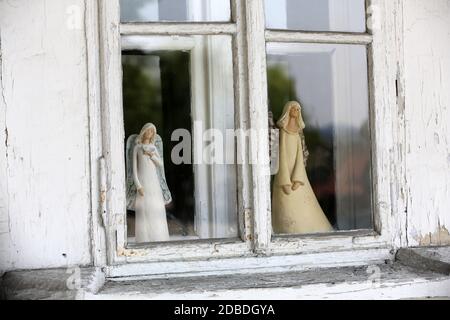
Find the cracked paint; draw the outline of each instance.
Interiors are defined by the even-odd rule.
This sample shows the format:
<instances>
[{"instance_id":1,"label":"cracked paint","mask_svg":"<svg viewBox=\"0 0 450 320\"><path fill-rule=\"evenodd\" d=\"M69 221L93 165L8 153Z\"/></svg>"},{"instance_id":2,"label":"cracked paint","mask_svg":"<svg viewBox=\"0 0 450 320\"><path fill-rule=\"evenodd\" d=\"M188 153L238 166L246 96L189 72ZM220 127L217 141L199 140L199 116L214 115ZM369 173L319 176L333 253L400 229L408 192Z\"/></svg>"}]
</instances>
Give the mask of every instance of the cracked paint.
<instances>
[{"instance_id":1,"label":"cracked paint","mask_svg":"<svg viewBox=\"0 0 450 320\"><path fill-rule=\"evenodd\" d=\"M450 206L450 146L448 138L450 131L450 110L448 106L450 95L448 89L450 82L450 9L448 0L423 1L417 0L403 1L404 15L404 52L406 105L405 110L405 125L408 144L405 164L406 170L406 182L408 189L408 214L407 219L408 231L408 246L450 245L450 238L448 230L450 225L450 217L448 213Z\"/></svg>"},{"instance_id":2,"label":"cracked paint","mask_svg":"<svg viewBox=\"0 0 450 320\"><path fill-rule=\"evenodd\" d=\"M87 118L86 63L83 59L86 53L85 36L82 32L73 32L66 27L66 9L68 5L84 5L84 0L38 1L15 0L13 6L11 1L0 1L0 206L0 231L7 231L7 236L1 233L0 246L0 270L55 267L78 264L87 265L91 260L89 241L90 209L90 196L88 192L90 184L90 176L87 169L89 152ZM67 253L65 258L61 253Z\"/></svg>"}]
</instances>

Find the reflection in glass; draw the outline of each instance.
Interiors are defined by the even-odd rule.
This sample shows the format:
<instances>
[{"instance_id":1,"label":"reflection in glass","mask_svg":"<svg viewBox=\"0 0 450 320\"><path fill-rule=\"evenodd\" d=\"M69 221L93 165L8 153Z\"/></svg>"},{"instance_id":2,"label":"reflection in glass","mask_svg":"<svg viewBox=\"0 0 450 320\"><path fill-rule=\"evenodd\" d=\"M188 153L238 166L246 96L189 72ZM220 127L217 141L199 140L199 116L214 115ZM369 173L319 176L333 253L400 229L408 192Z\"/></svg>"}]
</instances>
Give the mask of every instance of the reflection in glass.
<instances>
[{"instance_id":1,"label":"reflection in glass","mask_svg":"<svg viewBox=\"0 0 450 320\"><path fill-rule=\"evenodd\" d=\"M312 31L361 32L365 32L365 0L265 0L266 27L270 29L282 29Z\"/></svg>"},{"instance_id":2,"label":"reflection in glass","mask_svg":"<svg viewBox=\"0 0 450 320\"><path fill-rule=\"evenodd\" d=\"M306 145L309 155L306 167L309 180L322 209L335 230L372 229L371 200L371 173L370 151L367 59L365 46L349 45L278 43L268 43L267 48L269 107L275 122L280 118L285 103L292 100L299 101L302 107L302 115L306 126L304 130Z\"/></svg>"},{"instance_id":3,"label":"reflection in glass","mask_svg":"<svg viewBox=\"0 0 450 320\"><path fill-rule=\"evenodd\" d=\"M141 22L164 21L230 21L230 0L120 0L121 14L121 22Z\"/></svg>"},{"instance_id":4,"label":"reflection in glass","mask_svg":"<svg viewBox=\"0 0 450 320\"><path fill-rule=\"evenodd\" d=\"M153 37L130 36L123 37L122 49L124 122L126 138L140 132L145 123L153 123L162 139L165 176L172 200L166 207L170 241L215 238L234 238L238 236L236 204L236 177L234 164L216 163L209 164L202 159L196 159L194 153L211 144L208 139L201 140L205 129L214 128L224 132L228 129L234 130L234 111L232 65L231 36ZM135 211L129 210L127 216L128 224L128 242L135 242ZM227 144L223 144L223 154L233 153ZM181 142L188 148L177 149ZM177 131L189 136L177 136Z\"/></svg>"}]
</instances>

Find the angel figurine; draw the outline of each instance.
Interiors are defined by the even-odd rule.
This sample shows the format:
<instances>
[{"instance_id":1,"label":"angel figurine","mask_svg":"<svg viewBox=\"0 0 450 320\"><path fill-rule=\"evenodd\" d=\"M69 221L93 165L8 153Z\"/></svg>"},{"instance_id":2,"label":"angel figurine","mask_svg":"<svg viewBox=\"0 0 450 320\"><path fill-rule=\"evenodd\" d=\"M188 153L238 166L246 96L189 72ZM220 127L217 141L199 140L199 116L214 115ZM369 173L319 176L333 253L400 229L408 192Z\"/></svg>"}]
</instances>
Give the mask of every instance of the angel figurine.
<instances>
[{"instance_id":1,"label":"angel figurine","mask_svg":"<svg viewBox=\"0 0 450 320\"><path fill-rule=\"evenodd\" d=\"M136 242L145 242L168 241L169 237L168 225L166 215L165 205L172 201L171 195L166 182L164 170L163 151L162 138L157 134L156 127L151 123L146 123L138 136L137 134L132 135L127 139L126 148L127 182L127 209L135 211L136 215L135 224L135 232Z\"/></svg>"},{"instance_id":2,"label":"angel figurine","mask_svg":"<svg viewBox=\"0 0 450 320\"><path fill-rule=\"evenodd\" d=\"M301 107L299 103L295 101L291 101L285 105L282 115L277 124L280 130L279 135L279 169L274 179L272 197L272 219L274 232L279 234L288 233L313 233L334 231L332 227L321 208L308 179L306 171L304 158L308 155L306 154L302 137L305 126L301 113Z\"/></svg>"}]
</instances>

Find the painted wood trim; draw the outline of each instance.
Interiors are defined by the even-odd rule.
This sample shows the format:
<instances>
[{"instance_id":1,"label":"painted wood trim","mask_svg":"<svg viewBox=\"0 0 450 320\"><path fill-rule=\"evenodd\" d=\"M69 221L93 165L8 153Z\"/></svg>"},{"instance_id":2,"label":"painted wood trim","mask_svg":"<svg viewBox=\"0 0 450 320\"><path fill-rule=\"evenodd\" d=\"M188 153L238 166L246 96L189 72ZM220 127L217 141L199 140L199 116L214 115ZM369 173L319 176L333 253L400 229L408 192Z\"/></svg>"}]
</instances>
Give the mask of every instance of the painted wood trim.
<instances>
[{"instance_id":1,"label":"painted wood trim","mask_svg":"<svg viewBox=\"0 0 450 320\"><path fill-rule=\"evenodd\" d=\"M345 235L347 236L331 235L318 236L314 235L314 236L303 237L281 238L281 237L273 239L271 245L271 252L274 254L302 254L309 251L322 252L338 252L341 250L356 250L378 248L391 249L391 244L387 242L379 235L373 235L361 236L357 235L353 236Z\"/></svg>"},{"instance_id":2,"label":"painted wood trim","mask_svg":"<svg viewBox=\"0 0 450 320\"><path fill-rule=\"evenodd\" d=\"M262 0L247 0L245 4L248 82L248 98L249 118L250 128L256 133L250 137L250 151L249 155L252 166L252 178L253 188L252 193L254 244L255 251L264 255L270 246L271 234L270 193L270 178L268 128L268 103L265 40L264 32L265 27L264 4Z\"/></svg>"},{"instance_id":3,"label":"painted wood trim","mask_svg":"<svg viewBox=\"0 0 450 320\"><path fill-rule=\"evenodd\" d=\"M162 50L160 49L169 50L184 50L188 51L195 48L196 41L193 37L179 36L181 37L155 36L149 36L136 35L132 36L121 36L121 46L122 50L134 50L136 49L145 51Z\"/></svg>"},{"instance_id":4,"label":"painted wood trim","mask_svg":"<svg viewBox=\"0 0 450 320\"><path fill-rule=\"evenodd\" d=\"M380 299L384 300L444 298L450 296L450 278L446 276L414 271L400 265L386 266L372 264L362 266L335 268L317 272L309 270L282 275L276 274L244 274L227 276L207 277L212 282L196 282L199 278L193 277L169 280L163 279L146 279L142 282L136 281L132 283L119 281L108 283L102 292L96 295L89 292L85 292L85 299L101 300L144 299L185 300L206 299L229 300L270 300L274 298L282 300L322 300L326 299L337 300L369 300ZM195 288L189 284L193 282L199 283ZM131 281L138 279L132 277Z\"/></svg>"},{"instance_id":5,"label":"painted wood trim","mask_svg":"<svg viewBox=\"0 0 450 320\"><path fill-rule=\"evenodd\" d=\"M120 33L123 35L211 35L234 34L238 31L234 23L198 23L194 22L190 23L168 23L120 23Z\"/></svg>"},{"instance_id":6,"label":"painted wood trim","mask_svg":"<svg viewBox=\"0 0 450 320\"><path fill-rule=\"evenodd\" d=\"M122 82L121 51L119 27L120 16L118 0L101 0L99 4L101 35L100 40L102 45L100 50L101 54L102 108L102 130L103 154L106 166L107 177L106 193L107 225L106 229L108 264L113 264L117 259L117 247L126 247L126 219L125 181L124 138L122 98Z\"/></svg>"},{"instance_id":7,"label":"painted wood trim","mask_svg":"<svg viewBox=\"0 0 450 320\"><path fill-rule=\"evenodd\" d=\"M404 127L404 109L398 102L396 83L399 71L398 66L400 59L398 52L399 45L403 40L399 31L399 22L398 17L402 0L387 1L383 0L370 0L370 6L377 16L371 31L373 35L373 42L369 47L369 88L371 110L372 166L374 197L374 212L375 230L380 233L380 238L394 247L398 247L405 243L402 234L405 233L406 191L404 164L405 142Z\"/></svg>"},{"instance_id":8,"label":"painted wood trim","mask_svg":"<svg viewBox=\"0 0 450 320\"><path fill-rule=\"evenodd\" d=\"M383 0L372 0L382 10L383 22L380 30L373 32L373 41L369 46L369 59L371 71L371 97L372 129L374 145L374 180L376 197L374 203L377 218L376 223L378 234L365 236L331 234L324 239L317 237L306 238L302 237L277 238L271 243L269 167L263 165L268 162L268 142L263 133L267 128L267 97L264 16L263 4L261 0L241 1L235 0L233 17L239 30L246 30L245 34L239 33L234 37L235 55L235 70L241 85L235 93L238 110L236 117L239 128L250 128L260 130L259 135L250 139L249 155L256 164L242 167L238 170L245 173L239 182L240 198L239 210L244 211L241 226L248 244L212 242L208 244L201 243L151 246L147 248L127 249L119 234L125 235L123 230L116 234L116 227L124 228L123 213L117 210L121 205L117 198L111 203L111 193L117 194L117 187L113 183L113 178L120 182L117 169L111 177L111 156L105 147L105 159L108 170L108 240L111 264L124 263L118 270L125 270L128 263L162 261L183 262L179 259L195 260L199 263L206 263L211 254L211 247L216 248L213 252L217 258L225 258L249 255L249 247L253 245L255 253L265 255L294 254L318 251L368 249L378 247L390 248L393 240L402 230L394 226L396 209L392 205L392 199L397 199L399 182L394 180L395 174L391 172L395 154L394 141L392 134L398 124L391 122L397 119L395 115L396 96L392 86L392 73L397 64L395 52L389 51L390 42L385 38L385 34L395 26L395 8ZM116 75L115 86L108 82L104 83L103 88L110 88L120 92L105 98L106 102L117 101L120 108L112 120L105 115L103 130L111 130L111 121L117 125L117 118L122 119L121 89L120 62L120 52L118 23L107 23L103 22L103 28L109 36L110 44L103 42L107 54L103 53L105 60L104 70L109 74ZM102 108L118 108L104 102ZM118 152L114 157L121 157L122 148L117 148ZM109 6L109 13L113 18L115 14ZM104 133L107 145L113 144L107 141L108 133ZM243 19L239 26L239 11ZM179 252L185 253L180 259Z\"/></svg>"},{"instance_id":9,"label":"painted wood trim","mask_svg":"<svg viewBox=\"0 0 450 320\"><path fill-rule=\"evenodd\" d=\"M300 255L279 255L267 257L256 256L231 258L227 259L213 259L193 261L177 261L150 263L136 263L105 267L105 273L108 278L121 278L117 280L130 280L125 277L132 277L136 279L149 278L183 277L191 275L221 275L241 273L299 271L312 268L346 266L353 266L382 263L393 258L393 254L389 249L381 248L373 248L373 249L326 252L306 252Z\"/></svg>"},{"instance_id":10,"label":"painted wood trim","mask_svg":"<svg viewBox=\"0 0 450 320\"><path fill-rule=\"evenodd\" d=\"M236 129L241 129L245 131L249 129L248 95L247 60L246 56L245 19L245 13L244 0L235 0L231 2L231 13L233 21L235 21L237 29L237 33L233 38L233 67L235 103L235 125ZM253 250L253 223L252 219L253 215L251 200L251 196L252 192L251 167L247 162L242 164L237 164L237 204L239 227L239 233L242 240L246 242L249 250ZM237 137L236 159L244 159L249 153L249 147L244 134Z\"/></svg>"},{"instance_id":11,"label":"painted wood trim","mask_svg":"<svg viewBox=\"0 0 450 320\"><path fill-rule=\"evenodd\" d=\"M291 42L314 43L321 43L344 44L354 44L367 45L373 42L372 35L368 34L354 33L349 33L317 32L288 31L276 30L266 30L265 35L266 41L271 42Z\"/></svg>"},{"instance_id":12,"label":"painted wood trim","mask_svg":"<svg viewBox=\"0 0 450 320\"><path fill-rule=\"evenodd\" d=\"M91 187L90 193L91 203L91 253L94 266L102 267L106 265L106 244L104 223L102 215L106 214L106 210L102 208L105 203L104 194L101 190L102 181L101 177L103 172L99 161L102 157L102 139L100 134L101 130L101 107L100 54L98 8L98 3L93 1L85 1L85 22L87 61L87 68L88 82L87 84L89 116L89 143Z\"/></svg>"},{"instance_id":13,"label":"painted wood trim","mask_svg":"<svg viewBox=\"0 0 450 320\"><path fill-rule=\"evenodd\" d=\"M213 258L218 258L220 259L250 256L253 254L248 249L246 244L239 239L231 239L229 240L202 240L175 242L143 244L136 248L133 246L118 249L118 255L120 264L136 263L169 262L181 262L188 263L191 261L207 261Z\"/></svg>"}]
</instances>

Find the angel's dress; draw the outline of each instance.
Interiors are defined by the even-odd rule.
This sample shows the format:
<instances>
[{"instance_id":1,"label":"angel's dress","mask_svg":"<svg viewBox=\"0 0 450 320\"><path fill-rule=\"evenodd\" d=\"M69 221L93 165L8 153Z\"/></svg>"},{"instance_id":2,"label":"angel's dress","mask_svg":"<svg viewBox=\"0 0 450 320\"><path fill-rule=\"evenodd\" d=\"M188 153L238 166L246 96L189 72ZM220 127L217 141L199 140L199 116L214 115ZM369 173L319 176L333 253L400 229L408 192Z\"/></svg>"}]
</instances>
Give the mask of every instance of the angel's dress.
<instances>
[{"instance_id":1,"label":"angel's dress","mask_svg":"<svg viewBox=\"0 0 450 320\"><path fill-rule=\"evenodd\" d=\"M272 222L274 232L280 234L299 234L329 232L333 229L321 208L309 182L304 164L302 145L299 133L293 133L284 129L280 129L279 164L279 170L275 177L273 186L272 199ZM295 182L301 182L305 185L300 185L294 192L292 189L290 194L286 195L282 189L283 184L291 186Z\"/></svg>"},{"instance_id":2,"label":"angel's dress","mask_svg":"<svg viewBox=\"0 0 450 320\"><path fill-rule=\"evenodd\" d=\"M142 187L144 191L144 196L141 196L138 191L136 195L135 210L136 215L135 222L135 232L136 242L144 242L169 241L169 234L165 208L164 200L160 183L157 173L156 165L161 165L159 156L154 160L144 153L142 146L136 145L133 154L133 176L135 184L138 189Z\"/></svg>"}]
</instances>

